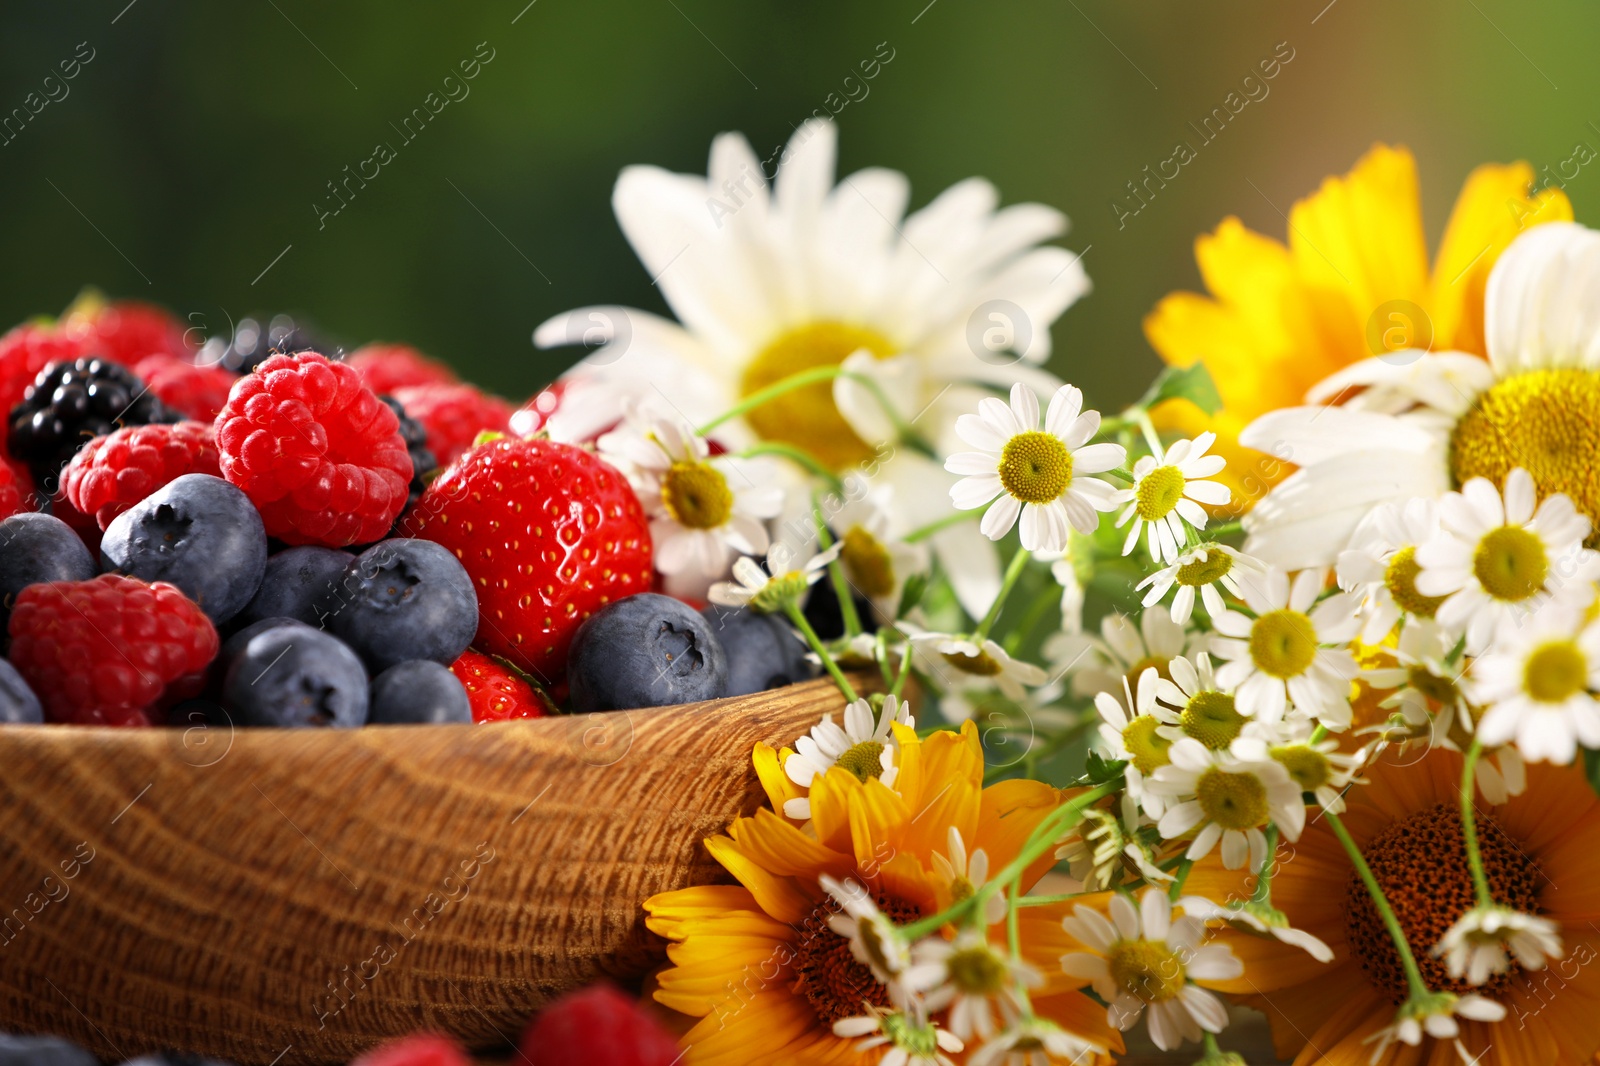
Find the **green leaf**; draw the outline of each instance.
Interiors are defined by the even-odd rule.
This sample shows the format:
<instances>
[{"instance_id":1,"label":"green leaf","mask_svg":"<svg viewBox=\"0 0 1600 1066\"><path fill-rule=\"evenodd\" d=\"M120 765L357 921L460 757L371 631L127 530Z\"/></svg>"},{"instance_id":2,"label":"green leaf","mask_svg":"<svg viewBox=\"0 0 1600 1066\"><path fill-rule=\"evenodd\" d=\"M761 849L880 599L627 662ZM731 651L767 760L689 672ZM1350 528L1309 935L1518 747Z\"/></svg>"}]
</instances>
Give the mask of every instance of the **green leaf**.
<instances>
[{"instance_id":1,"label":"green leaf","mask_svg":"<svg viewBox=\"0 0 1600 1066\"><path fill-rule=\"evenodd\" d=\"M1087 753L1085 763L1086 778L1095 785L1122 780L1127 764L1126 760L1109 760L1092 750Z\"/></svg>"},{"instance_id":2,"label":"green leaf","mask_svg":"<svg viewBox=\"0 0 1600 1066\"><path fill-rule=\"evenodd\" d=\"M1210 373L1203 364L1198 362L1188 367L1168 367L1159 376L1137 406L1147 409L1167 400L1176 399L1187 399L1207 415L1213 415L1222 408L1222 401Z\"/></svg>"},{"instance_id":3,"label":"green leaf","mask_svg":"<svg viewBox=\"0 0 1600 1066\"><path fill-rule=\"evenodd\" d=\"M1590 749L1582 749L1585 773L1590 786L1596 793L1600 795L1600 750Z\"/></svg>"}]
</instances>

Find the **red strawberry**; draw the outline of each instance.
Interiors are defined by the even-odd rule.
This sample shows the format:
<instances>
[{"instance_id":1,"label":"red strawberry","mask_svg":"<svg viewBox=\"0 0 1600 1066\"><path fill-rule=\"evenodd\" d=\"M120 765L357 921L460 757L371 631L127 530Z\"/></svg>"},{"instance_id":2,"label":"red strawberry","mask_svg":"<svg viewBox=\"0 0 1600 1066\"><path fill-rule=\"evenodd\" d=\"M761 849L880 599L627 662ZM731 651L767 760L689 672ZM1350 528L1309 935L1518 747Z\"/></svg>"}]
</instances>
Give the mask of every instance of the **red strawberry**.
<instances>
[{"instance_id":1,"label":"red strawberry","mask_svg":"<svg viewBox=\"0 0 1600 1066\"><path fill-rule=\"evenodd\" d=\"M206 422L213 421L227 401L231 388L238 376L219 366L200 366L185 360L163 354L144 358L135 368L135 373L163 403L188 418Z\"/></svg>"},{"instance_id":2,"label":"red strawberry","mask_svg":"<svg viewBox=\"0 0 1600 1066\"><path fill-rule=\"evenodd\" d=\"M359 349L348 357L346 362L359 372L365 384L379 395L391 395L399 388L432 384L452 384L458 381L457 375L447 366L429 358L413 347L401 344L373 343Z\"/></svg>"},{"instance_id":3,"label":"red strawberry","mask_svg":"<svg viewBox=\"0 0 1600 1066\"><path fill-rule=\"evenodd\" d=\"M159 424L124 427L105 437L94 438L77 453L62 475L62 491L80 513L93 515L101 531L107 528L115 517L183 474L200 473L221 477L212 427L209 423L188 421L174 424Z\"/></svg>"},{"instance_id":4,"label":"red strawberry","mask_svg":"<svg viewBox=\"0 0 1600 1066\"><path fill-rule=\"evenodd\" d=\"M449 1037L427 1033L416 1033L382 1043L352 1060L350 1066L471 1066L472 1061L459 1042Z\"/></svg>"},{"instance_id":5,"label":"red strawberry","mask_svg":"<svg viewBox=\"0 0 1600 1066\"><path fill-rule=\"evenodd\" d=\"M546 440L501 438L469 451L429 486L402 524L407 534L435 540L455 553L477 586L481 622L473 646L503 657L548 685L564 675L567 648L577 627L604 604L651 588L651 538L644 513L624 475L586 450Z\"/></svg>"},{"instance_id":6,"label":"red strawberry","mask_svg":"<svg viewBox=\"0 0 1600 1066\"><path fill-rule=\"evenodd\" d=\"M519 1045L521 1066L672 1066L683 1055L672 1035L632 1000L608 984L598 984L564 995L543 1008L525 1031Z\"/></svg>"},{"instance_id":7,"label":"red strawberry","mask_svg":"<svg viewBox=\"0 0 1600 1066\"><path fill-rule=\"evenodd\" d=\"M474 721L478 723L516 719L544 717L556 713L556 708L544 692L530 684L528 680L504 662L468 649L449 667L467 692Z\"/></svg>"},{"instance_id":8,"label":"red strawberry","mask_svg":"<svg viewBox=\"0 0 1600 1066\"><path fill-rule=\"evenodd\" d=\"M483 392L472 385L434 384L396 389L392 397L402 405L408 415L423 426L427 434L427 444L440 467L445 467L470 448L480 432L506 433L509 429L513 408L507 401Z\"/></svg>"}]
</instances>

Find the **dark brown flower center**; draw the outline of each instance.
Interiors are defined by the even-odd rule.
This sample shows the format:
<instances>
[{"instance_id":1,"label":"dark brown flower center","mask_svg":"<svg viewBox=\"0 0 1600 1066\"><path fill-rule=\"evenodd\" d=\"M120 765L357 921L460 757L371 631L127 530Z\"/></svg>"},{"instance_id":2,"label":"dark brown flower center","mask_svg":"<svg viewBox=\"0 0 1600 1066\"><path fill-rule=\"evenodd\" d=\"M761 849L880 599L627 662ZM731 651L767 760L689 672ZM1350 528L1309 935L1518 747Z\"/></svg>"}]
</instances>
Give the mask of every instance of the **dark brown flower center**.
<instances>
[{"instance_id":1,"label":"dark brown flower center","mask_svg":"<svg viewBox=\"0 0 1600 1066\"><path fill-rule=\"evenodd\" d=\"M794 944L793 991L807 999L822 1024L829 1028L840 1019L865 1014L864 1003L886 1009L891 1007L886 987L877 981L868 967L854 958L847 939L834 932L828 925L829 918L841 912L839 907L831 898L818 906L800 923L798 936ZM880 910L894 922L904 924L922 917L920 910L912 904L880 894L874 899Z\"/></svg>"}]
</instances>

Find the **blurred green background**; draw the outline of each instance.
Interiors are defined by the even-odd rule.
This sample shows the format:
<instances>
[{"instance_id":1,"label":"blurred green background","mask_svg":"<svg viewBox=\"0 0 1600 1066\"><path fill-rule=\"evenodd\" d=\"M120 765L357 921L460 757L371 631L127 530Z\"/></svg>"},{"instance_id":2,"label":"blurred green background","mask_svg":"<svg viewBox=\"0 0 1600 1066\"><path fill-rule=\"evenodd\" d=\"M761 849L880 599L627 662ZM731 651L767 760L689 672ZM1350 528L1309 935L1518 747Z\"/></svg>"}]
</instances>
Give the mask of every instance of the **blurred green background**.
<instances>
[{"instance_id":1,"label":"blurred green background","mask_svg":"<svg viewBox=\"0 0 1600 1066\"><path fill-rule=\"evenodd\" d=\"M767 156L885 43L895 56L841 112L841 173L876 163L910 174L914 208L968 174L994 179L1006 201L1040 200L1065 209L1096 291L1057 322L1054 368L1108 406L1134 398L1157 366L1138 321L1166 290L1198 285L1191 240L1230 213L1279 238L1289 204L1379 140L1409 144L1419 157L1430 238L1436 240L1460 181L1477 162L1523 158L1554 173L1580 143L1600 149L1600 5L1574 0L1533 5L1512 0L1241 2L1062 0L811 0L515 0L447 4L257 0L209 4L135 0L6 4L0 43L0 115L22 106L30 91L58 96L0 146L1 320L58 312L89 282L114 295L159 300L212 331L249 312L295 310L350 347L372 339L409 340L508 396L526 397L577 354L536 352L529 334L549 314L594 301L665 309L614 223L608 197L620 166L639 161L702 174L712 136L739 129ZM1252 103L1138 215L1119 222L1110 204L1151 166L1284 41L1294 57ZM494 57L453 101L321 230L314 205L380 141L402 144L393 127L476 51ZM1566 182L1581 219L1593 220L1598 165ZM61 62L93 53L69 83L44 83Z\"/></svg>"}]
</instances>

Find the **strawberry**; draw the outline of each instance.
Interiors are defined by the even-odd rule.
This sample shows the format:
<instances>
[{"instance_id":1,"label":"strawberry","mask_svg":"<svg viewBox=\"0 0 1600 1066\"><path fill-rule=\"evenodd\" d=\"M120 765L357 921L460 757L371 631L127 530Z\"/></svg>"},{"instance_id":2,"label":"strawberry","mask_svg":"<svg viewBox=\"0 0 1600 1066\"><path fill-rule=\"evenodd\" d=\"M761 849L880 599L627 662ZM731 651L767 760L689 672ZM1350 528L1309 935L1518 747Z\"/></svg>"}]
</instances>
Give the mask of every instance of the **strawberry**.
<instances>
[{"instance_id":1,"label":"strawberry","mask_svg":"<svg viewBox=\"0 0 1600 1066\"><path fill-rule=\"evenodd\" d=\"M431 484L401 524L403 534L435 540L456 554L477 587L481 622L473 646L504 658L548 685L563 678L568 646L576 629L603 604L649 589L652 581L651 542L646 516L624 475L587 450L547 440L499 438L468 452Z\"/></svg>"},{"instance_id":2,"label":"strawberry","mask_svg":"<svg viewBox=\"0 0 1600 1066\"><path fill-rule=\"evenodd\" d=\"M517 1066L672 1066L683 1057L675 1039L638 1004L608 984L597 984L565 995L547 1005L532 1021L521 1039Z\"/></svg>"},{"instance_id":3,"label":"strawberry","mask_svg":"<svg viewBox=\"0 0 1600 1066\"><path fill-rule=\"evenodd\" d=\"M468 648L449 667L467 693L474 722L479 723L548 716L558 712L549 696L504 661L474 651Z\"/></svg>"}]
</instances>

